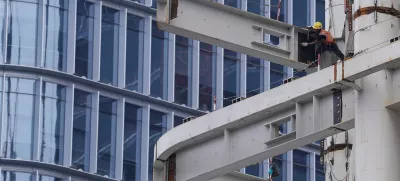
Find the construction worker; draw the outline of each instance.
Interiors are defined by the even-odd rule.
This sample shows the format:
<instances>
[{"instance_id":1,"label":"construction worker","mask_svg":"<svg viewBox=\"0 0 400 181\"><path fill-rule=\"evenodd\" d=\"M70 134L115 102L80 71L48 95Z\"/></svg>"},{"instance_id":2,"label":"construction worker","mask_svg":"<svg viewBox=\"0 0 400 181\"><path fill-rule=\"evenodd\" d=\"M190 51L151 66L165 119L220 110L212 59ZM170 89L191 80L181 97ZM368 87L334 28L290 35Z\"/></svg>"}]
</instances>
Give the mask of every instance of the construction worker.
<instances>
[{"instance_id":1,"label":"construction worker","mask_svg":"<svg viewBox=\"0 0 400 181\"><path fill-rule=\"evenodd\" d=\"M304 42L300 44L305 47L309 45L316 45L314 44L320 43L320 45L316 51L317 54L321 54L321 55L326 51L327 51L335 53L338 58L342 61L344 60L344 56L343 54L338 47L333 37L330 33L330 32L325 30L322 28L322 24L320 22L316 22L312 27L311 29L313 34L314 32L317 36L316 40L310 43Z\"/></svg>"}]
</instances>

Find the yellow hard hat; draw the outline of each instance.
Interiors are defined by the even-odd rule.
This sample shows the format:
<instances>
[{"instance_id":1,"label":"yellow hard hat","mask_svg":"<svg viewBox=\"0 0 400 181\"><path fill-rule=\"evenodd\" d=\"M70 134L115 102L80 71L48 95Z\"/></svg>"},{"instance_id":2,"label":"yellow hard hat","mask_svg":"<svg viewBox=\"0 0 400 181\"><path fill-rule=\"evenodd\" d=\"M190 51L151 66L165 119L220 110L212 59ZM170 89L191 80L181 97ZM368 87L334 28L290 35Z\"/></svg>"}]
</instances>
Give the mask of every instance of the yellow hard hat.
<instances>
[{"instance_id":1,"label":"yellow hard hat","mask_svg":"<svg viewBox=\"0 0 400 181\"><path fill-rule=\"evenodd\" d=\"M322 23L318 22L315 22L315 24L313 26L314 29L322 29Z\"/></svg>"}]
</instances>

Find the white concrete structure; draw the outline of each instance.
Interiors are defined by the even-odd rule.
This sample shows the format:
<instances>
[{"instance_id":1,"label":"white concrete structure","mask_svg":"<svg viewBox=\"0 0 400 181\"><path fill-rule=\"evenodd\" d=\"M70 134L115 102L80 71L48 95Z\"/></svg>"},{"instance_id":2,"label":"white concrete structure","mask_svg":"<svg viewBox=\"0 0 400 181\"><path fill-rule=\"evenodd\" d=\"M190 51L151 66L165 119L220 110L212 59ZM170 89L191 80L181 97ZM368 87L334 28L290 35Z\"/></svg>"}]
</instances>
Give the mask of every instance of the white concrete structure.
<instances>
[{"instance_id":1,"label":"white concrete structure","mask_svg":"<svg viewBox=\"0 0 400 181\"><path fill-rule=\"evenodd\" d=\"M383 180L397 180L400 176L400 162L393 161L400 149L396 140L400 124L396 122L400 105L400 93L399 89L400 73L397 69L400 65L399 20L394 16L377 12L356 15L354 48L356 56L349 60L329 67L300 79L198 118L171 130L161 137L155 146L154 180L159 181L164 180L169 181L171 175L178 181L230 180L229 174L246 166L324 138L355 128L355 162L350 166L356 169L356 181ZM302 65L290 58L275 58L279 49L264 52L260 54L263 50L253 47L251 34L257 37L260 33L251 28L255 22L264 22L262 29L271 29L284 26L278 23L222 6L212 2L196 0L180 0L176 11L177 15L170 19L171 5L169 0L159 2L158 19L162 28L173 33L195 38L200 38L223 47L262 58L273 57L287 65L297 66ZM339 162L334 167L330 166L331 174L327 175L327 180L335 179L339 180L349 175L349 169L343 169L348 161L348 150L335 150L336 138L332 149L341 156L332 160ZM292 132L279 136L276 131L279 125L288 121L292 122ZM372 0L356 0L354 6L360 8L371 6ZM221 35L222 29L230 28L230 24L236 25L231 34ZM381 0L379 6L392 7L391 1ZM235 36L232 41L228 42L227 36ZM383 34L382 36L371 38L377 34ZM351 143L343 139L338 142ZM296 28L290 27L292 34ZM243 37L237 37L241 33Z\"/></svg>"}]
</instances>

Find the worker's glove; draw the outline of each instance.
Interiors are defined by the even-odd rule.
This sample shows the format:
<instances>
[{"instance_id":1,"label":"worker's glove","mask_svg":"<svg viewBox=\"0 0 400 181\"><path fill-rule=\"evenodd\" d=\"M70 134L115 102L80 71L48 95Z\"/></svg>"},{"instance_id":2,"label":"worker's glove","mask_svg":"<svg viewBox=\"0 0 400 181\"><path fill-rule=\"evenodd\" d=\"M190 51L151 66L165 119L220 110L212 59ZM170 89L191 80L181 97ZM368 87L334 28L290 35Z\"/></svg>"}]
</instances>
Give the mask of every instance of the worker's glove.
<instances>
[{"instance_id":1,"label":"worker's glove","mask_svg":"<svg viewBox=\"0 0 400 181\"><path fill-rule=\"evenodd\" d=\"M300 44L305 47L309 45L308 44L307 42L304 42Z\"/></svg>"}]
</instances>

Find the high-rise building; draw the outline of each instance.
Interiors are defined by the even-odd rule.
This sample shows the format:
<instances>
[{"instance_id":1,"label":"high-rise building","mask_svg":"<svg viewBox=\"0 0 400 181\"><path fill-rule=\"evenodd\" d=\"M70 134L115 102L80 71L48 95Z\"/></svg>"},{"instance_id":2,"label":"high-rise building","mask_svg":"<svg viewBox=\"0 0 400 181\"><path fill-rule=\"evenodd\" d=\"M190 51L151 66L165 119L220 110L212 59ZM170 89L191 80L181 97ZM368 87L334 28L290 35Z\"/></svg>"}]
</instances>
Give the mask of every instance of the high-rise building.
<instances>
[{"instance_id":1,"label":"high-rise building","mask_svg":"<svg viewBox=\"0 0 400 181\"><path fill-rule=\"evenodd\" d=\"M26 181L30 180L49 181L112 181L116 180L133 181L152 181L153 150L157 140L168 130L181 124L183 119L190 116L199 116L231 104L233 99L239 97L250 97L281 85L284 79L300 73L289 68L208 44L159 30L155 21L156 1L148 0L134 1L119 0L0 0L0 93L0 134L0 181ZM325 0L282 0L279 7L280 0L221 0L224 4L264 16L276 19L280 8L279 20L301 26L311 25L316 20L324 22ZM274 157L273 162L279 167L280 175L273 181L324 181L323 167L319 164L319 145L310 145ZM261 177L267 177L268 170L266 161L241 169L242 172ZM289 129L289 125L281 125L282 135ZM271 43L277 42L276 37L267 36Z\"/></svg>"}]
</instances>

